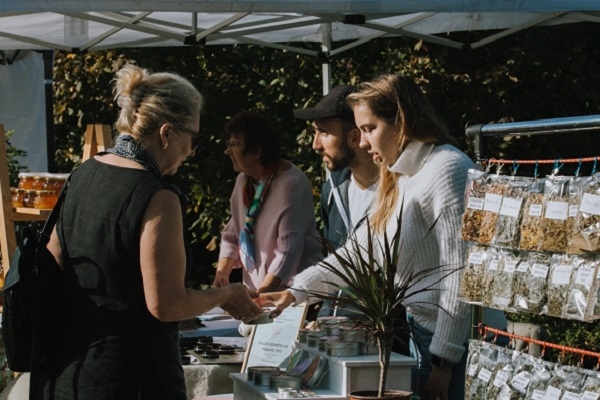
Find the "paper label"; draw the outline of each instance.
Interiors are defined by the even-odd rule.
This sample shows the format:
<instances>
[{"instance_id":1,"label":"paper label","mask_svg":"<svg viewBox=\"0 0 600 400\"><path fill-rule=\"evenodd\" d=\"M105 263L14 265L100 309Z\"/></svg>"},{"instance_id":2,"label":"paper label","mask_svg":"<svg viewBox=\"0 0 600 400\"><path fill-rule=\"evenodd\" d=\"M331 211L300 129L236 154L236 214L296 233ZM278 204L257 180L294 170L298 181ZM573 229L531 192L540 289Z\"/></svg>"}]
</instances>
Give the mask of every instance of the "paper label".
<instances>
[{"instance_id":1,"label":"paper label","mask_svg":"<svg viewBox=\"0 0 600 400\"><path fill-rule=\"evenodd\" d=\"M504 265L503 272L509 273L513 273L515 271L518 261L508 260L506 260Z\"/></svg>"},{"instance_id":2,"label":"paper label","mask_svg":"<svg viewBox=\"0 0 600 400\"><path fill-rule=\"evenodd\" d=\"M596 195L589 193L584 193L582 197L581 206L580 204L579 210L580 212L597 215L600 215L600 195Z\"/></svg>"},{"instance_id":3,"label":"paper label","mask_svg":"<svg viewBox=\"0 0 600 400\"><path fill-rule=\"evenodd\" d=\"M483 210L485 211L489 211L493 213L498 213L500 209L503 197L503 196L497 194L487 193L486 192L484 206Z\"/></svg>"},{"instance_id":4,"label":"paper label","mask_svg":"<svg viewBox=\"0 0 600 400\"><path fill-rule=\"evenodd\" d=\"M493 382L493 385L497 387L502 387L507 381L509 376L508 375L505 371L497 371L496 375Z\"/></svg>"},{"instance_id":5,"label":"paper label","mask_svg":"<svg viewBox=\"0 0 600 400\"><path fill-rule=\"evenodd\" d=\"M467 208L477 210L483 210L484 204L484 200L483 198L469 197L467 203Z\"/></svg>"},{"instance_id":6,"label":"paper label","mask_svg":"<svg viewBox=\"0 0 600 400\"><path fill-rule=\"evenodd\" d=\"M473 264L483 264L484 254L483 252L475 252L470 254L468 259L468 263Z\"/></svg>"},{"instance_id":7,"label":"paper label","mask_svg":"<svg viewBox=\"0 0 600 400\"><path fill-rule=\"evenodd\" d=\"M586 391L585 390L581 397L581 400L597 400L600 398L600 394L592 392Z\"/></svg>"},{"instance_id":8,"label":"paper label","mask_svg":"<svg viewBox=\"0 0 600 400\"><path fill-rule=\"evenodd\" d=\"M535 277L543 278L545 279L546 278L548 274L549 268L547 265L534 263L532 270L532 275Z\"/></svg>"},{"instance_id":9,"label":"paper label","mask_svg":"<svg viewBox=\"0 0 600 400\"><path fill-rule=\"evenodd\" d=\"M580 395L569 391L565 391L565 392L561 398L561 400L580 400Z\"/></svg>"},{"instance_id":10,"label":"paper label","mask_svg":"<svg viewBox=\"0 0 600 400\"><path fill-rule=\"evenodd\" d=\"M568 216L570 217L574 217L576 216L579 209L579 204L575 205L570 205L569 208L569 212Z\"/></svg>"},{"instance_id":11,"label":"paper label","mask_svg":"<svg viewBox=\"0 0 600 400\"><path fill-rule=\"evenodd\" d=\"M584 266L580 266L576 274L575 283L582 285L587 288L591 287L591 285L593 281L594 276L593 275L594 271L591 267L583 265Z\"/></svg>"},{"instance_id":12,"label":"paper label","mask_svg":"<svg viewBox=\"0 0 600 400\"><path fill-rule=\"evenodd\" d=\"M499 264L498 260L491 260L488 267L488 270L493 271L494 271L498 270L498 266Z\"/></svg>"},{"instance_id":13,"label":"paper label","mask_svg":"<svg viewBox=\"0 0 600 400\"><path fill-rule=\"evenodd\" d=\"M567 202L563 202L549 201L546 206L545 218L548 219L562 220L566 220L568 216L568 209L569 205Z\"/></svg>"},{"instance_id":14,"label":"paper label","mask_svg":"<svg viewBox=\"0 0 600 400\"><path fill-rule=\"evenodd\" d=\"M491 377L492 373L492 372L482 367L479 372L478 374L478 378L487 383L488 383Z\"/></svg>"},{"instance_id":15,"label":"paper label","mask_svg":"<svg viewBox=\"0 0 600 400\"><path fill-rule=\"evenodd\" d=\"M535 388L531 396L531 400L543 400L545 392L545 391L540 390Z\"/></svg>"},{"instance_id":16,"label":"paper label","mask_svg":"<svg viewBox=\"0 0 600 400\"><path fill-rule=\"evenodd\" d=\"M511 217L516 218L518 217L520 212L522 203L522 199L517 199L506 197L504 197L501 204L500 213L502 215Z\"/></svg>"},{"instance_id":17,"label":"paper label","mask_svg":"<svg viewBox=\"0 0 600 400\"><path fill-rule=\"evenodd\" d=\"M529 211L528 215L534 217L538 217L542 215L543 205L539 204L532 204L529 209Z\"/></svg>"},{"instance_id":18,"label":"paper label","mask_svg":"<svg viewBox=\"0 0 600 400\"><path fill-rule=\"evenodd\" d=\"M544 395L543 400L560 400L561 390L552 386L548 386Z\"/></svg>"},{"instance_id":19,"label":"paper label","mask_svg":"<svg viewBox=\"0 0 600 400\"><path fill-rule=\"evenodd\" d=\"M493 296L493 305L495 306L502 307L506 307L509 305L510 301L510 299L508 298Z\"/></svg>"},{"instance_id":20,"label":"paper label","mask_svg":"<svg viewBox=\"0 0 600 400\"><path fill-rule=\"evenodd\" d=\"M519 264L518 265L516 270L519 272L527 272L529 269L530 264L527 262L522 262Z\"/></svg>"},{"instance_id":21,"label":"paper label","mask_svg":"<svg viewBox=\"0 0 600 400\"><path fill-rule=\"evenodd\" d=\"M471 365L468 370L468 375L470 376L474 376L476 374L478 366L475 364L476 365Z\"/></svg>"},{"instance_id":22,"label":"paper label","mask_svg":"<svg viewBox=\"0 0 600 400\"><path fill-rule=\"evenodd\" d=\"M570 279L573 267L572 265L566 265L560 264L562 265L557 265L554 269L552 274L551 283L557 285L565 285L570 283Z\"/></svg>"},{"instance_id":23,"label":"paper label","mask_svg":"<svg viewBox=\"0 0 600 400\"><path fill-rule=\"evenodd\" d=\"M524 374L519 374L512 379L511 383L513 387L522 392L525 392L530 382L530 377Z\"/></svg>"}]
</instances>

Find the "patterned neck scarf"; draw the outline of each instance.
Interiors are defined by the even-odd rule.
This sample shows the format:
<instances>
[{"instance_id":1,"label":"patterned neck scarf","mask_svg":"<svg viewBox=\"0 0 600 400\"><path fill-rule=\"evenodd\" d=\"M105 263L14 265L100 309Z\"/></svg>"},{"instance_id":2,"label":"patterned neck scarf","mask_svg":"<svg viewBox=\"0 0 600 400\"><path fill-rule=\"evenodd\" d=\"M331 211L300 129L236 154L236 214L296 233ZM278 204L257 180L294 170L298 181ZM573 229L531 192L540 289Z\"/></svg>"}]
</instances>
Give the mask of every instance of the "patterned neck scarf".
<instances>
[{"instance_id":1,"label":"patterned neck scarf","mask_svg":"<svg viewBox=\"0 0 600 400\"><path fill-rule=\"evenodd\" d=\"M277 171L277 162L266 167L258 184L255 189L253 180L250 176L246 176L243 194L243 200L246 212L246 217L244 227L240 230L239 240L240 260L249 273L254 270L255 266L254 235L254 228L255 220L261 205L267 193L271 183Z\"/></svg>"},{"instance_id":2,"label":"patterned neck scarf","mask_svg":"<svg viewBox=\"0 0 600 400\"><path fill-rule=\"evenodd\" d=\"M143 166L158 177L162 179L162 177L157 163L155 159L141 146L137 140L130 135L124 134L118 135L118 137L113 148L106 150L106 153L113 154L137 162ZM183 194L179 188L172 184L168 184L174 192L183 198Z\"/></svg>"}]
</instances>

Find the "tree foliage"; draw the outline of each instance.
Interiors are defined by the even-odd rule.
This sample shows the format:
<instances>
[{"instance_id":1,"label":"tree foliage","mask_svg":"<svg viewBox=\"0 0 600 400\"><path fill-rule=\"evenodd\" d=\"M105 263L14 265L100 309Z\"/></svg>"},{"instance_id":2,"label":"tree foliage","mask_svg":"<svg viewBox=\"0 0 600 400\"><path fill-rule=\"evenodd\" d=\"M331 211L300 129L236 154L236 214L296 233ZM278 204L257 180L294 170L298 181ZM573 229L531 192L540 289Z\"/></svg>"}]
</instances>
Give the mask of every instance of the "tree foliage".
<instances>
[{"instance_id":1,"label":"tree foliage","mask_svg":"<svg viewBox=\"0 0 600 400\"><path fill-rule=\"evenodd\" d=\"M83 134L87 123L113 124L118 113L110 89L115 70L129 61L153 71L174 71L190 79L201 91L208 101L200 121L203 134L199 152L172 178L189 196L189 205L185 211L185 222L193 239L198 263L198 281L207 283L218 253L219 232L229 216L229 199L235 175L224 152L223 127L228 118L244 108L266 111L280 131L285 155L308 174L314 185L315 206L324 177L320 161L311 148L311 137L304 122L293 118L293 110L314 104L321 96L321 61L309 56L252 45L122 49L93 53L75 54L56 52L54 78L56 161L59 171L69 171L81 161ZM472 155L472 143L464 134L467 123L495 123L596 114L600 114L600 49L597 45L598 24L572 24L560 26L533 28L477 49L457 50L405 38L382 38L343 53L331 60L333 85L365 81L381 73L402 73L413 77L426 92L465 151ZM488 156L519 159L547 159L594 156L600 154L597 132L562 135L490 139ZM563 341L579 340L586 335L585 343L599 343L597 329L573 330ZM478 32L447 35L477 41ZM582 167L582 173L590 173L591 165ZM571 165L562 172L572 173Z\"/></svg>"}]
</instances>

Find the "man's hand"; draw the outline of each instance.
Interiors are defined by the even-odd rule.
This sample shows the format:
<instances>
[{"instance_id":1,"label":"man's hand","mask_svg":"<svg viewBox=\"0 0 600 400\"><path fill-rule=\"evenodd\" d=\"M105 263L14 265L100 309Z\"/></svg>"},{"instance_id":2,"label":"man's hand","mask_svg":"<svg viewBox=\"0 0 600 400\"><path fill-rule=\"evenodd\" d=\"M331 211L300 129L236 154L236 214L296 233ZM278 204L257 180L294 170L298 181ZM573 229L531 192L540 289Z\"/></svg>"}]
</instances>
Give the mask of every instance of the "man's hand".
<instances>
[{"instance_id":1,"label":"man's hand","mask_svg":"<svg viewBox=\"0 0 600 400\"><path fill-rule=\"evenodd\" d=\"M250 321L263 315L263 310L253 299L257 294L250 291L244 284L232 284L222 289L228 291L227 301L220 306L234 318L243 321Z\"/></svg>"}]
</instances>

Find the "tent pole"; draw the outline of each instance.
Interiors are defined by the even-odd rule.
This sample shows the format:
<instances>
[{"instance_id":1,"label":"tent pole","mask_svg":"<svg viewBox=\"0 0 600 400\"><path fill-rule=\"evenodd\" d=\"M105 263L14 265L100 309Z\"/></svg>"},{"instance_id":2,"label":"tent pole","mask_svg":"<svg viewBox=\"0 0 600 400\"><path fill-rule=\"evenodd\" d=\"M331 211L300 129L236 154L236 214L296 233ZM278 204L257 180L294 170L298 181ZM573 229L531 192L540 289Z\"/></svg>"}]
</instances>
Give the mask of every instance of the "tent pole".
<instances>
[{"instance_id":1,"label":"tent pole","mask_svg":"<svg viewBox=\"0 0 600 400\"><path fill-rule=\"evenodd\" d=\"M322 23L322 46L321 44L322 55L324 55L324 59L322 65L322 72L323 94L324 95L328 94L331 87L331 65L330 61L331 41L332 41L331 34L331 23Z\"/></svg>"},{"instance_id":2,"label":"tent pole","mask_svg":"<svg viewBox=\"0 0 600 400\"><path fill-rule=\"evenodd\" d=\"M46 133L47 164L48 172L56 172L55 157L55 136L54 127L53 104L53 70L54 50L43 50L44 70L45 107Z\"/></svg>"}]
</instances>

